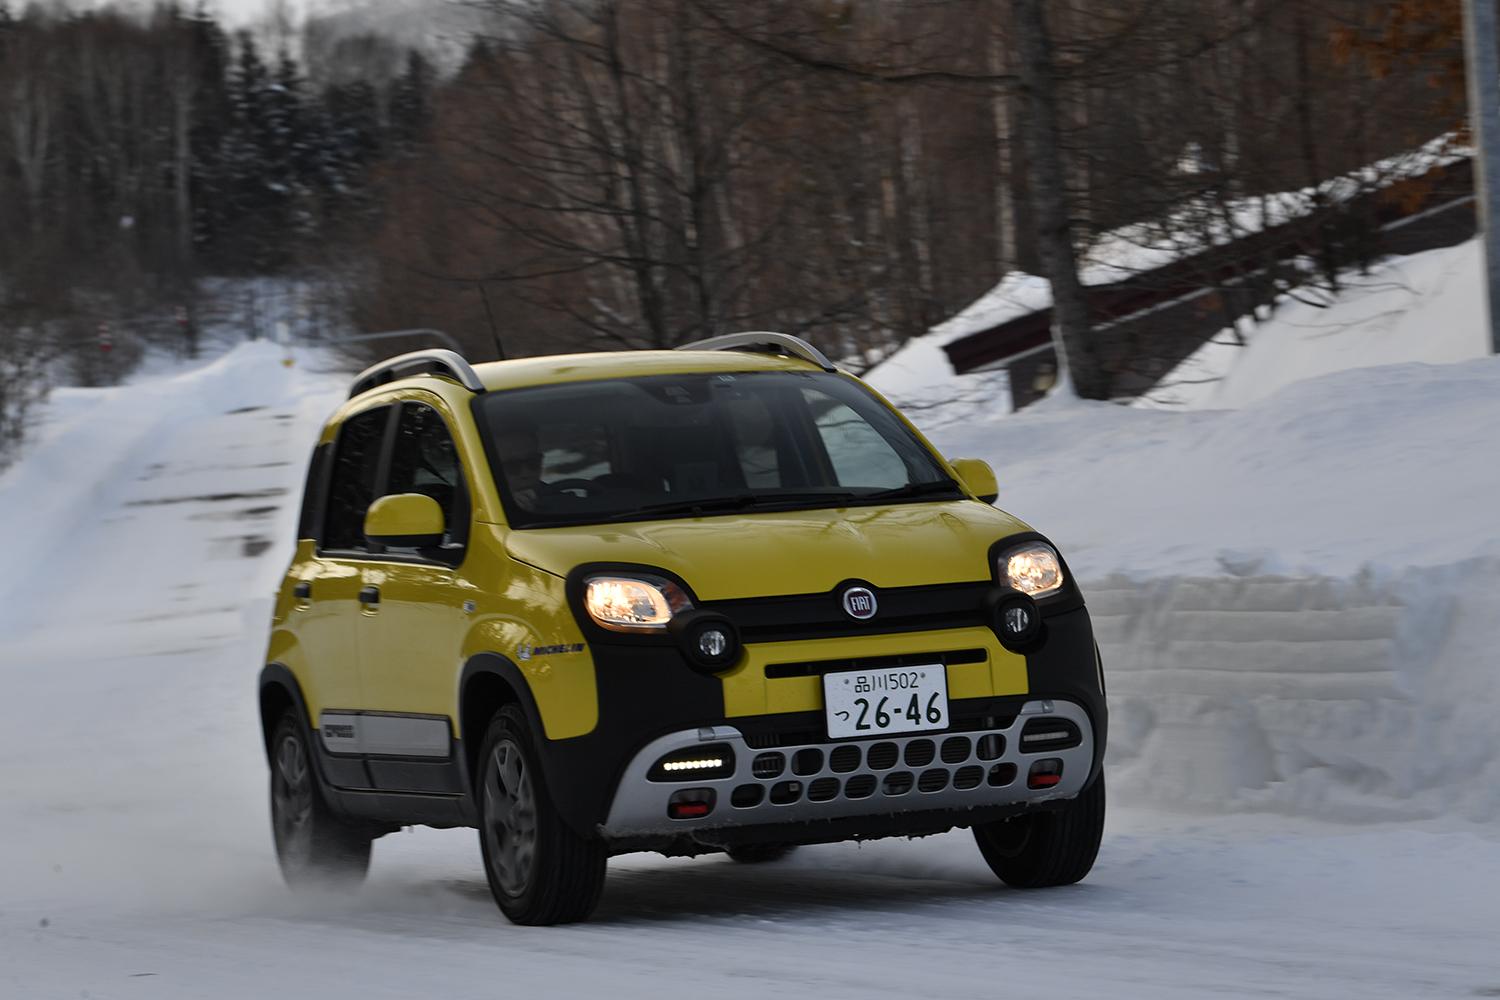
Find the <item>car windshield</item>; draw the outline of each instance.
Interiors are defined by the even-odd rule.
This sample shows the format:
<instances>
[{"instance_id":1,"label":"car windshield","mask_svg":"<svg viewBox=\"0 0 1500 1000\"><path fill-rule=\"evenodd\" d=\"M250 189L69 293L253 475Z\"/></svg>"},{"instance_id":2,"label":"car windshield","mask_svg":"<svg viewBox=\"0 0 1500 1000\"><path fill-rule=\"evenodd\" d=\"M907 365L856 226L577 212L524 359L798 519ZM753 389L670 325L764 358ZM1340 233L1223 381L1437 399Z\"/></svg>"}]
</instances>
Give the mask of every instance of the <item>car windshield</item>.
<instances>
[{"instance_id":1,"label":"car windshield","mask_svg":"<svg viewBox=\"0 0 1500 1000\"><path fill-rule=\"evenodd\" d=\"M824 507L962 497L963 493L925 447L896 415L855 382L835 374L783 372L697 373L590 381L484 393L475 399L475 410L512 526L540 527L757 510Z\"/></svg>"}]
</instances>

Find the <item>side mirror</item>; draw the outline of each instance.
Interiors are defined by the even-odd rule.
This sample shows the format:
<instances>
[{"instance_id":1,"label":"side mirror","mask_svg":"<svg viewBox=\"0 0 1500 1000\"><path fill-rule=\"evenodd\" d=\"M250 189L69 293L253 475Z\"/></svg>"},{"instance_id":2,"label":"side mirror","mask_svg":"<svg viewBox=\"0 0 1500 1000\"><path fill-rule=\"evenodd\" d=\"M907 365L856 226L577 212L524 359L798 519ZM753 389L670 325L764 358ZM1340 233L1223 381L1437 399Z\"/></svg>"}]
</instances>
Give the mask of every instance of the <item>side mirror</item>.
<instances>
[{"instance_id":1,"label":"side mirror","mask_svg":"<svg viewBox=\"0 0 1500 1000\"><path fill-rule=\"evenodd\" d=\"M998 496L998 487L995 475L991 467L983 460L967 458L958 458L950 461L951 466L958 474L963 486L985 503L994 503Z\"/></svg>"},{"instance_id":2,"label":"side mirror","mask_svg":"<svg viewBox=\"0 0 1500 1000\"><path fill-rule=\"evenodd\" d=\"M364 523L364 533L370 542L389 546L427 548L440 546L445 530L444 516L437 502L429 496L413 493L385 495L377 500L368 508Z\"/></svg>"}]
</instances>

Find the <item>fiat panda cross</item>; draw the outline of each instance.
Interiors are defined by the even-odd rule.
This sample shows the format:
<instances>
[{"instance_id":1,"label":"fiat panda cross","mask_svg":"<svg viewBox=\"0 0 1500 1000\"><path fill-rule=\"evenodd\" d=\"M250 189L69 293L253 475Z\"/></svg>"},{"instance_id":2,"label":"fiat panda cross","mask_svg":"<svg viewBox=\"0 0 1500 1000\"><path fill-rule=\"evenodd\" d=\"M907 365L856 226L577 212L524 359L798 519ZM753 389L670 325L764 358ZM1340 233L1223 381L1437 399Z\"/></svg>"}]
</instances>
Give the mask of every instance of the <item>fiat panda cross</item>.
<instances>
[{"instance_id":1,"label":"fiat panda cross","mask_svg":"<svg viewBox=\"0 0 1500 1000\"><path fill-rule=\"evenodd\" d=\"M363 877L374 838L410 824L477 827L484 869L500 910L518 924L583 920L599 901L609 856L638 850L679 856L719 851L740 862L768 862L803 844L970 829L995 875L1014 887L1075 883L1092 868L1103 827L1106 712L1101 668L1083 598L1062 557L1047 540L995 506L995 476L982 461L945 459L883 398L799 339L777 334L734 334L681 349L536 358L472 366L451 351L416 351L368 369L326 427L312 457L294 557L277 596L259 693L276 853L289 884Z\"/></svg>"}]
</instances>

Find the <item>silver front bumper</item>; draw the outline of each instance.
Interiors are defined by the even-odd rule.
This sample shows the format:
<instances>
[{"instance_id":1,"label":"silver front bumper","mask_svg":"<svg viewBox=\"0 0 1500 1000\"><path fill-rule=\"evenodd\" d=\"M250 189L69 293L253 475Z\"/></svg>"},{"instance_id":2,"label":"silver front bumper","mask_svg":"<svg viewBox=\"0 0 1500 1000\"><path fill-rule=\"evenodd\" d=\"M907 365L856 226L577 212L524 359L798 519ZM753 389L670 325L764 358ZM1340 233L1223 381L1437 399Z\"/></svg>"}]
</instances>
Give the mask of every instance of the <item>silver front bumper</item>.
<instances>
[{"instance_id":1,"label":"silver front bumper","mask_svg":"<svg viewBox=\"0 0 1500 1000\"><path fill-rule=\"evenodd\" d=\"M1094 755L1094 736L1086 711L1068 700L1029 701L1008 728L981 731L918 733L872 739L789 746L760 750L749 747L739 729L726 725L672 733L650 743L633 758L622 777L602 833L609 838L668 835L700 830L939 810L962 812L978 808L1073 798L1088 779ZM663 756L707 744L728 744L735 753L735 773L721 778L654 781L647 777ZM1021 733L1027 722L1039 717L1065 719L1076 724L1083 739L1078 745L1064 750L1022 747ZM682 789L712 789L716 792L713 812L700 818L676 819L668 817L669 799ZM1036 760L1058 758L1064 763L1061 781L1050 788L1027 788L1028 770ZM757 756L783 754L787 767L775 777L757 777L752 769ZM821 767L794 775L792 763L801 750L821 751ZM833 752L845 747L858 748L858 764L852 769L835 770ZM772 788L786 781L801 785L795 800L781 805L772 801ZM752 785L763 786L756 805L734 806L734 789ZM995 741L982 745L983 736L1003 737L1004 747L998 756L981 756L981 748L994 752ZM995 786L990 776L1004 777L1006 764L1014 768L1014 780ZM931 761L921 764L927 749L913 744L932 743ZM890 744L897 748L892 762Z\"/></svg>"}]
</instances>

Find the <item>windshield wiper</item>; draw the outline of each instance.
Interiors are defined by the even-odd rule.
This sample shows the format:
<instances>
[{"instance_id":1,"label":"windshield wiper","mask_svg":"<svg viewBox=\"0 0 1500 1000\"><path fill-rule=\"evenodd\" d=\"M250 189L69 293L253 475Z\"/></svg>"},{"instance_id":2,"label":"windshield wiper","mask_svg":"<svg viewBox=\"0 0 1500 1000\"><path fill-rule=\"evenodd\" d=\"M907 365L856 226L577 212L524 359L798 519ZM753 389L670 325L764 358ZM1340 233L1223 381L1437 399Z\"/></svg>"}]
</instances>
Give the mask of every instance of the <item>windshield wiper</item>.
<instances>
[{"instance_id":1,"label":"windshield wiper","mask_svg":"<svg viewBox=\"0 0 1500 1000\"><path fill-rule=\"evenodd\" d=\"M948 494L956 498L963 495L962 490L956 482L946 479L935 481L912 483L899 487L860 494L859 499L866 500L904 499L943 494Z\"/></svg>"}]
</instances>

